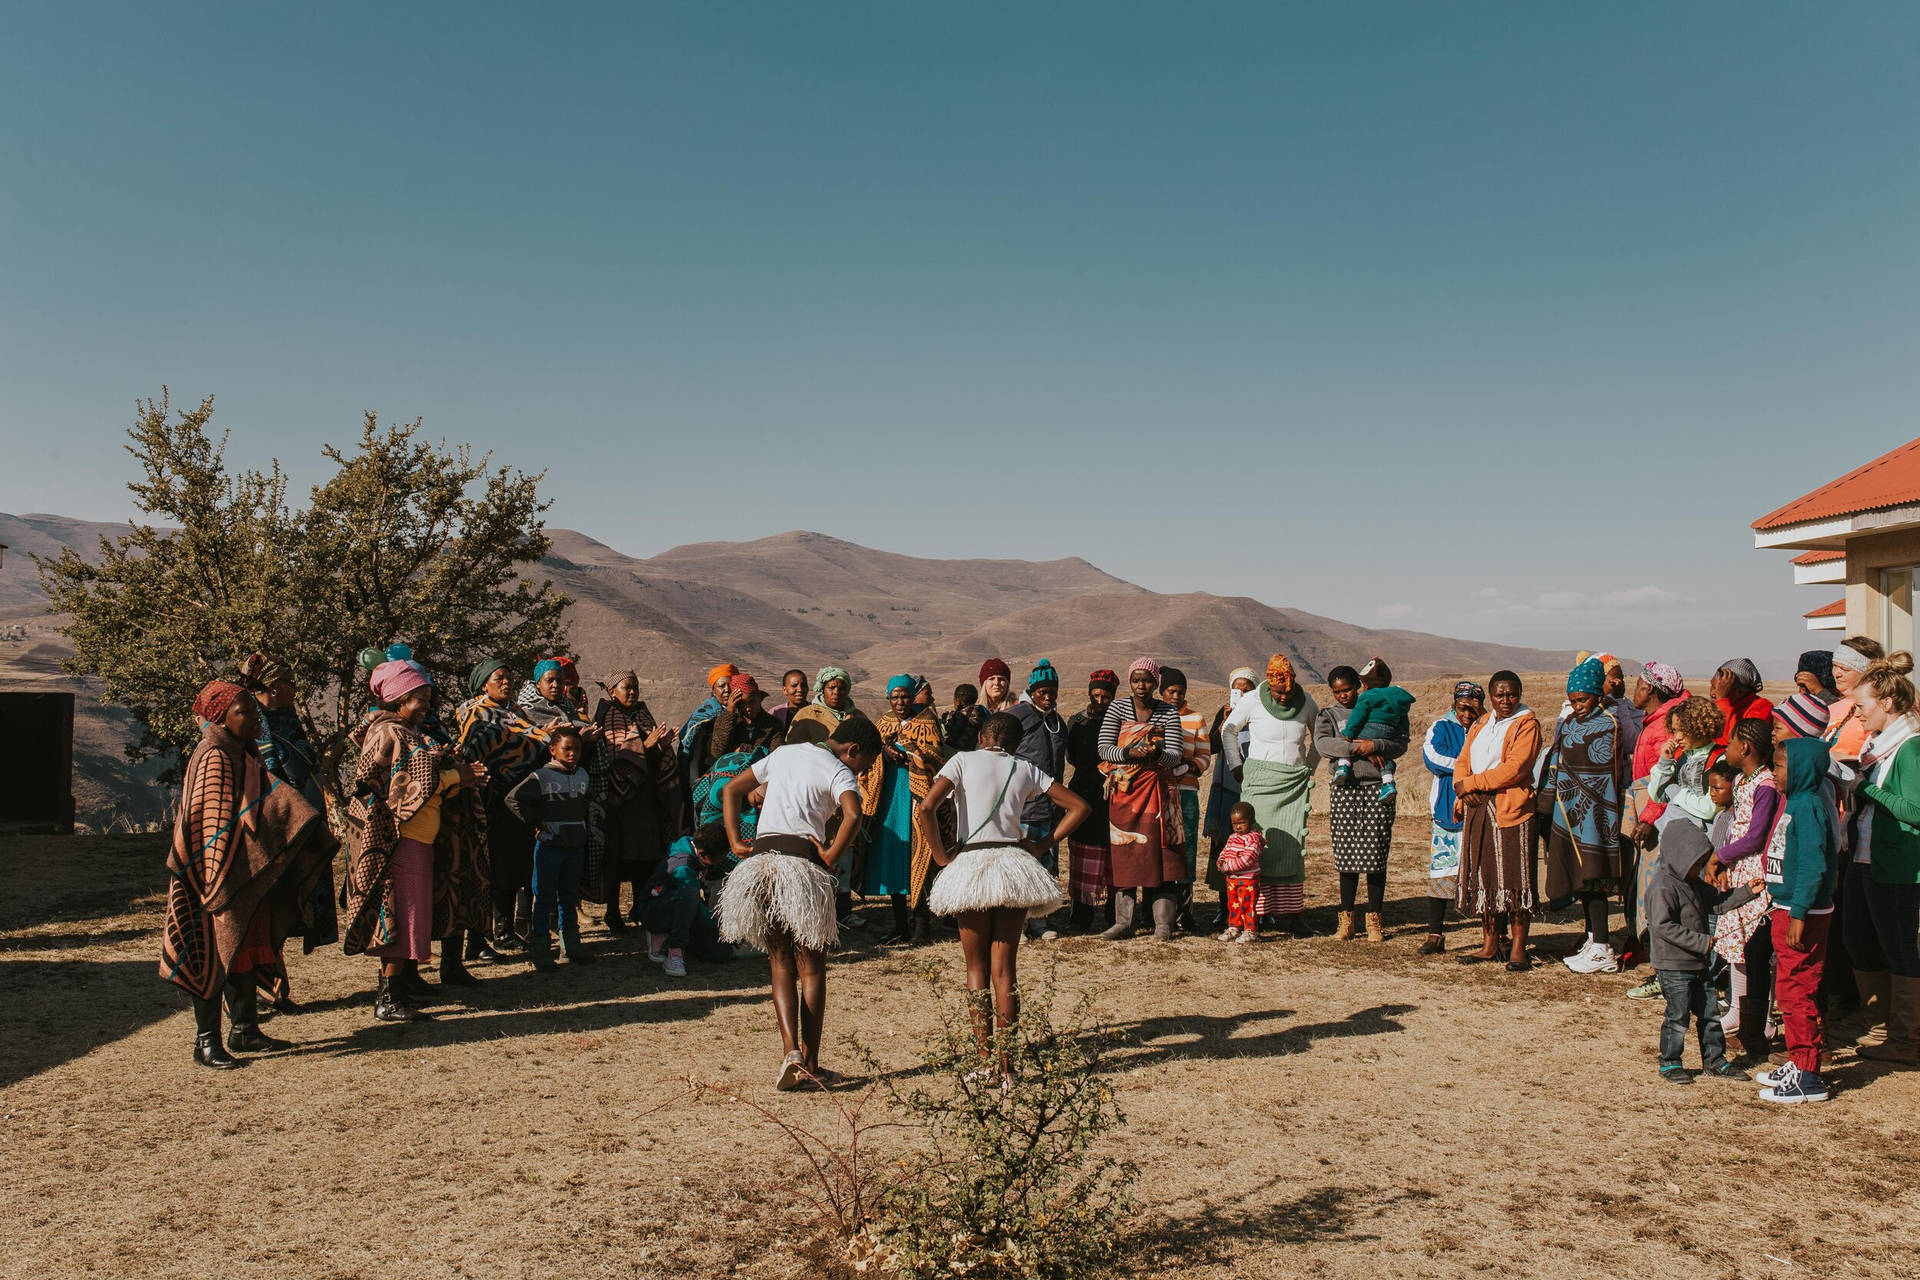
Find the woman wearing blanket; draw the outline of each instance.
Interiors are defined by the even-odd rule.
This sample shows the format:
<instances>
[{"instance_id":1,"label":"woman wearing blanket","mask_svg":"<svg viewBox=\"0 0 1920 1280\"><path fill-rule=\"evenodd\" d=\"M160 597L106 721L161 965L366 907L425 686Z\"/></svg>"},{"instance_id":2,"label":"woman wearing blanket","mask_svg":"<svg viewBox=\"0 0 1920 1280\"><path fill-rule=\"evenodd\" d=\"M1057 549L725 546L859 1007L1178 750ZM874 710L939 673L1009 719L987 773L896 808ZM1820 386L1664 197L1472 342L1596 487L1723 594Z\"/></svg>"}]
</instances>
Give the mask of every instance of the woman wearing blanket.
<instances>
[{"instance_id":1,"label":"woman wearing blanket","mask_svg":"<svg viewBox=\"0 0 1920 1280\"><path fill-rule=\"evenodd\" d=\"M1018 1017L1015 962L1027 917L1048 915L1060 905L1059 881L1040 862L1043 851L1054 847L1090 816L1090 804L1028 761L1014 756L1024 734L1019 717L1001 711L990 716L980 731L978 750L956 754L940 770L916 811L919 828L942 870L928 897L932 913L957 917L975 1029L983 1054L990 1050L993 1029L1003 1033ZM1044 797L1058 807L1062 816L1047 838L1023 838L1022 813L1032 801ZM940 831L939 809L951 795L960 842L950 851ZM1006 1051L1002 1047L1000 1069L1007 1070Z\"/></svg>"}]
</instances>

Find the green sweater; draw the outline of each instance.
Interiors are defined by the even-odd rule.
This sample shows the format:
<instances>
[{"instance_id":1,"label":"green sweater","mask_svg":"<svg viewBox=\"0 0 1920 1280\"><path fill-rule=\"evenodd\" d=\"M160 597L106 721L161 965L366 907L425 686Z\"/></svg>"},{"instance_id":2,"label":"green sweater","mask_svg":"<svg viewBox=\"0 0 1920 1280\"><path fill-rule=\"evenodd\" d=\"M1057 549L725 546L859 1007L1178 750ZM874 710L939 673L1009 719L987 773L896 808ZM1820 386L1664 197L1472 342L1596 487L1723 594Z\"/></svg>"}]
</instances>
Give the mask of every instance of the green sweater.
<instances>
[{"instance_id":1,"label":"green sweater","mask_svg":"<svg viewBox=\"0 0 1920 1280\"><path fill-rule=\"evenodd\" d=\"M1896 749L1883 786L1864 781L1858 789L1857 796L1876 805L1877 812L1873 815L1870 841L1871 875L1876 882L1894 884L1920 884L1920 737L1910 738Z\"/></svg>"}]
</instances>

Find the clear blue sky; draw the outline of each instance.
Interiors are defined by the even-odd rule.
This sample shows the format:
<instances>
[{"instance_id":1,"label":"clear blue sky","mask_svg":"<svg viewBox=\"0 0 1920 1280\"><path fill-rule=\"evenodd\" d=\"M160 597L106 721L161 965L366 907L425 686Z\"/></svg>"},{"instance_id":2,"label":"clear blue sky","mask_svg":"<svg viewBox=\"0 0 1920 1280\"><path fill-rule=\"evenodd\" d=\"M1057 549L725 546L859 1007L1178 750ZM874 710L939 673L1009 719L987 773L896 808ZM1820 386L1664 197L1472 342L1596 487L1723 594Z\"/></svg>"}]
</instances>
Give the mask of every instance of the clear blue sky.
<instances>
[{"instance_id":1,"label":"clear blue sky","mask_svg":"<svg viewBox=\"0 0 1920 1280\"><path fill-rule=\"evenodd\" d=\"M633 553L801 527L923 555L1083 556L1149 587L1248 594L1364 623L1702 661L1746 651L1773 668L1805 645L1799 614L1836 593L1788 586L1783 557L1751 550L1750 519L1915 434L1920 388L1920 6L1910 5L884 5L6 5L0 49L0 509L117 519L128 511L121 440L136 396L217 394L238 462L280 457L303 483L317 478L320 442L349 438L368 407L549 472L554 519Z\"/></svg>"}]
</instances>

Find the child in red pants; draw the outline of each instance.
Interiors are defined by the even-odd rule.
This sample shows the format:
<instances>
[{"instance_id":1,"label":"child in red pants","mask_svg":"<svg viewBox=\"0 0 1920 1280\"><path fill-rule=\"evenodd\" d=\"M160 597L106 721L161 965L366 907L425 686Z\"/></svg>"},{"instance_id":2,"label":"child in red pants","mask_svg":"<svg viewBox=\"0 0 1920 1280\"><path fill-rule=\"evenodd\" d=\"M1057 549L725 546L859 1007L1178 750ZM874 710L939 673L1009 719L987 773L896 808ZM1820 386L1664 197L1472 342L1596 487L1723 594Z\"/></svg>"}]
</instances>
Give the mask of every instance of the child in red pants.
<instances>
[{"instance_id":1,"label":"child in red pants","mask_svg":"<svg viewBox=\"0 0 1920 1280\"><path fill-rule=\"evenodd\" d=\"M1792 738L1776 747L1773 776L1784 780L1782 810L1775 822L1765 851L1764 876L1773 905L1769 924L1775 953L1775 996L1784 1024L1790 1062L1755 1075L1762 1100L1781 1103L1823 1102L1830 1096L1818 1070L1824 1036L1816 996L1825 962L1837 867L1835 843L1820 785L1829 768L1829 747L1817 739Z\"/></svg>"},{"instance_id":2,"label":"child in red pants","mask_svg":"<svg viewBox=\"0 0 1920 1280\"><path fill-rule=\"evenodd\" d=\"M1226 878L1228 927L1220 937L1224 940L1251 944L1257 937L1256 901L1261 858L1264 852L1264 836L1256 829L1256 817L1251 804L1240 802L1229 811L1231 834L1217 857L1217 865Z\"/></svg>"}]
</instances>

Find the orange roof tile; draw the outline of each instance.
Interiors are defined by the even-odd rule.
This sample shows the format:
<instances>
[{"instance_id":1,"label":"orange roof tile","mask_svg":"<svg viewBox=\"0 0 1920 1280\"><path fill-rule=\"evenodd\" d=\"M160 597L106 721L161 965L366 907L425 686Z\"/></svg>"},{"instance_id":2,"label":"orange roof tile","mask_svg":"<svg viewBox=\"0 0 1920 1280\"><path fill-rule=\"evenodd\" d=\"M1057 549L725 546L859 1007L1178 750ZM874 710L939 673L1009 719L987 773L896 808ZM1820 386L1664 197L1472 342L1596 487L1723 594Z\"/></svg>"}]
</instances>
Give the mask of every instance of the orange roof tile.
<instances>
[{"instance_id":1,"label":"orange roof tile","mask_svg":"<svg viewBox=\"0 0 1920 1280\"><path fill-rule=\"evenodd\" d=\"M1844 616L1846 612L1846 601L1844 597L1829 604L1808 612L1802 616L1810 619L1828 617Z\"/></svg>"},{"instance_id":2,"label":"orange roof tile","mask_svg":"<svg viewBox=\"0 0 1920 1280\"><path fill-rule=\"evenodd\" d=\"M1920 502L1920 438L1915 439L1754 521L1752 527L1759 532L1796 524Z\"/></svg>"},{"instance_id":3,"label":"orange roof tile","mask_svg":"<svg viewBox=\"0 0 1920 1280\"><path fill-rule=\"evenodd\" d=\"M1802 566L1844 560L1847 553L1842 549L1820 549L1806 552L1791 559L1789 564Z\"/></svg>"}]
</instances>

